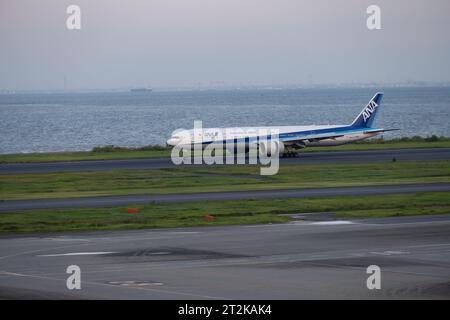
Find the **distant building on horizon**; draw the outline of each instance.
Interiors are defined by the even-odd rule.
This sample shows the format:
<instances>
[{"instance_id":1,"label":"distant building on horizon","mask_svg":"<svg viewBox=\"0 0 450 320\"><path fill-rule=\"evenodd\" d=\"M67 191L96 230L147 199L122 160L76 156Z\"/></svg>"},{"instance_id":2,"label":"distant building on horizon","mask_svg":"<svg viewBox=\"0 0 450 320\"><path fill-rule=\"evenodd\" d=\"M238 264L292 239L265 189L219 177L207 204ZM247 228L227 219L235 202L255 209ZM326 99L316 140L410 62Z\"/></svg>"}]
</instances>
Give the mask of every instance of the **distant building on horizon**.
<instances>
[{"instance_id":1,"label":"distant building on horizon","mask_svg":"<svg viewBox=\"0 0 450 320\"><path fill-rule=\"evenodd\" d=\"M130 92L150 92L153 90L150 88L140 87L142 88L134 88L130 89Z\"/></svg>"}]
</instances>

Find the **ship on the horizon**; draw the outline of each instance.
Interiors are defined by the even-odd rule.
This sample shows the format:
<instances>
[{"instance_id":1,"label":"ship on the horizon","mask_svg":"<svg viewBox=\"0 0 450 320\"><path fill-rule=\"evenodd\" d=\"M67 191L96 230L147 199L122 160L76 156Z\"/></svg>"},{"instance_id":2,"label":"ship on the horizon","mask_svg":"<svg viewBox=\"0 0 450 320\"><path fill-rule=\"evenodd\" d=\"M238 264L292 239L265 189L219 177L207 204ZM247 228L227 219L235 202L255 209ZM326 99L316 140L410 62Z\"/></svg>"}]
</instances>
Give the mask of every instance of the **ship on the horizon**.
<instances>
[{"instance_id":1,"label":"ship on the horizon","mask_svg":"<svg viewBox=\"0 0 450 320\"><path fill-rule=\"evenodd\" d=\"M130 89L130 92L150 92L153 90L150 88L140 87L142 88L134 88Z\"/></svg>"}]
</instances>

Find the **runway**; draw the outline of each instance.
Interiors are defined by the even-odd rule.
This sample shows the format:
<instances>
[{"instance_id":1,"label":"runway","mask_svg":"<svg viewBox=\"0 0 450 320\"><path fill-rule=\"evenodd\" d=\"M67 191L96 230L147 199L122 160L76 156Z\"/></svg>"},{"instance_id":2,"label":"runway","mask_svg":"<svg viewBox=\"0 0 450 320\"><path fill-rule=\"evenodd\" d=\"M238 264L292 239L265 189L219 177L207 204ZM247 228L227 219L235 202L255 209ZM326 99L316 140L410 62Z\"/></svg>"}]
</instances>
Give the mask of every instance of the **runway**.
<instances>
[{"instance_id":1,"label":"runway","mask_svg":"<svg viewBox=\"0 0 450 320\"><path fill-rule=\"evenodd\" d=\"M0 213L28 210L50 209L63 208L81 208L98 207L121 206L139 204L166 202L186 202L216 200L268 199L302 198L311 197L323 197L353 195L377 195L401 193L429 192L450 191L450 183L422 183L418 184L380 185L368 186L298 189L263 190L249 191L213 192L149 195L120 195L76 198L54 199L18 200L8 200L0 201Z\"/></svg>"},{"instance_id":2,"label":"runway","mask_svg":"<svg viewBox=\"0 0 450 320\"><path fill-rule=\"evenodd\" d=\"M300 153L300 158L292 158L280 159L281 164L330 164L392 161L394 157L397 161L414 160L450 160L450 148L427 148L423 149L404 149L384 150L362 151L344 151L316 152ZM136 170L166 168L177 167L172 163L170 158L149 158L147 159L113 160L87 161L59 162L0 164L0 174L42 173L75 171L92 171L115 170Z\"/></svg>"},{"instance_id":3,"label":"runway","mask_svg":"<svg viewBox=\"0 0 450 320\"><path fill-rule=\"evenodd\" d=\"M450 215L414 217L317 222L301 221L285 224L105 232L54 234L0 237L0 298L9 299L251 299L450 299ZM68 290L66 286L66 267L77 264L81 270L81 290ZM378 265L381 270L381 289L369 290L365 284L369 276L366 272L368 265Z\"/></svg>"}]
</instances>

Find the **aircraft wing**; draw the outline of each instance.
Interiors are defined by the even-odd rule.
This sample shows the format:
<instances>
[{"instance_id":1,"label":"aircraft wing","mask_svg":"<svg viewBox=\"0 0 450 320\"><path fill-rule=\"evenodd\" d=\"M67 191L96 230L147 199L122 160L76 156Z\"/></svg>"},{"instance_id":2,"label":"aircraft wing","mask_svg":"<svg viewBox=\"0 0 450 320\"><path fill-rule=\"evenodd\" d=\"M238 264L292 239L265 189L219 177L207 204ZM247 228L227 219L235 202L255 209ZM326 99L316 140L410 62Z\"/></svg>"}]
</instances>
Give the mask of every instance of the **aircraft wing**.
<instances>
[{"instance_id":1,"label":"aircraft wing","mask_svg":"<svg viewBox=\"0 0 450 320\"><path fill-rule=\"evenodd\" d=\"M332 139L344 136L350 133L347 133L327 132L329 133L317 133L319 134L312 133L304 135L299 134L299 135L286 136L282 138L280 138L281 141L286 142L293 142L297 141L299 142L307 140L315 140L315 141L327 139ZM366 130L359 132L362 133L380 133L390 131L394 131L399 130L401 129L368 129L370 130Z\"/></svg>"},{"instance_id":2,"label":"aircraft wing","mask_svg":"<svg viewBox=\"0 0 450 320\"><path fill-rule=\"evenodd\" d=\"M379 133L391 131L396 131L401 129L374 129L372 130L367 130L363 132L366 133Z\"/></svg>"},{"instance_id":3,"label":"aircraft wing","mask_svg":"<svg viewBox=\"0 0 450 320\"><path fill-rule=\"evenodd\" d=\"M281 141L286 142L298 141L311 140L319 140L336 138L344 136L344 134L328 133L324 133L322 134L314 134L291 136L280 138Z\"/></svg>"}]
</instances>

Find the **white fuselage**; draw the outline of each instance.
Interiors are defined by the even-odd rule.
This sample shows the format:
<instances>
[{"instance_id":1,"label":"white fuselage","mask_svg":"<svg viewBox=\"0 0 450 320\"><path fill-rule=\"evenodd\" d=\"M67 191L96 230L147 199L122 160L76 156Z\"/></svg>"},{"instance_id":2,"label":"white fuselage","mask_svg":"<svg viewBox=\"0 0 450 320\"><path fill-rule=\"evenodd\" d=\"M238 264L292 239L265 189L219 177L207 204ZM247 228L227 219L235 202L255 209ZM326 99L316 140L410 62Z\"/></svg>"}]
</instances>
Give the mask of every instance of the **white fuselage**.
<instances>
[{"instance_id":1,"label":"white fuselage","mask_svg":"<svg viewBox=\"0 0 450 320\"><path fill-rule=\"evenodd\" d=\"M200 127L189 130L177 130L166 143L171 146L182 145L204 145L226 144L231 142L235 145L244 146L241 150L247 151L248 147L255 145L259 148L271 147L277 144L279 152L290 151L310 146L325 146L338 145L368 138L389 130L381 129L375 127L375 119L383 94L384 93L378 92L374 96L358 115L350 125L324 125L290 126L250 127L218 128L204 128Z\"/></svg>"},{"instance_id":2,"label":"white fuselage","mask_svg":"<svg viewBox=\"0 0 450 320\"><path fill-rule=\"evenodd\" d=\"M361 130L341 130L347 127L343 125L311 125L307 126L281 126L259 127L242 127L220 128L207 128L184 130L176 132L166 143L171 146L178 145L187 145L200 143L204 145L219 143L235 139L241 140L247 138L251 140L268 133L277 133L280 141L287 140L293 137L302 137L305 146L326 146L339 145L368 138L378 134L376 133L365 132ZM337 128L343 134L336 137L322 140L314 139L309 140L307 136L315 136L325 129L329 131ZM294 145L293 140L284 142L286 146Z\"/></svg>"}]
</instances>

